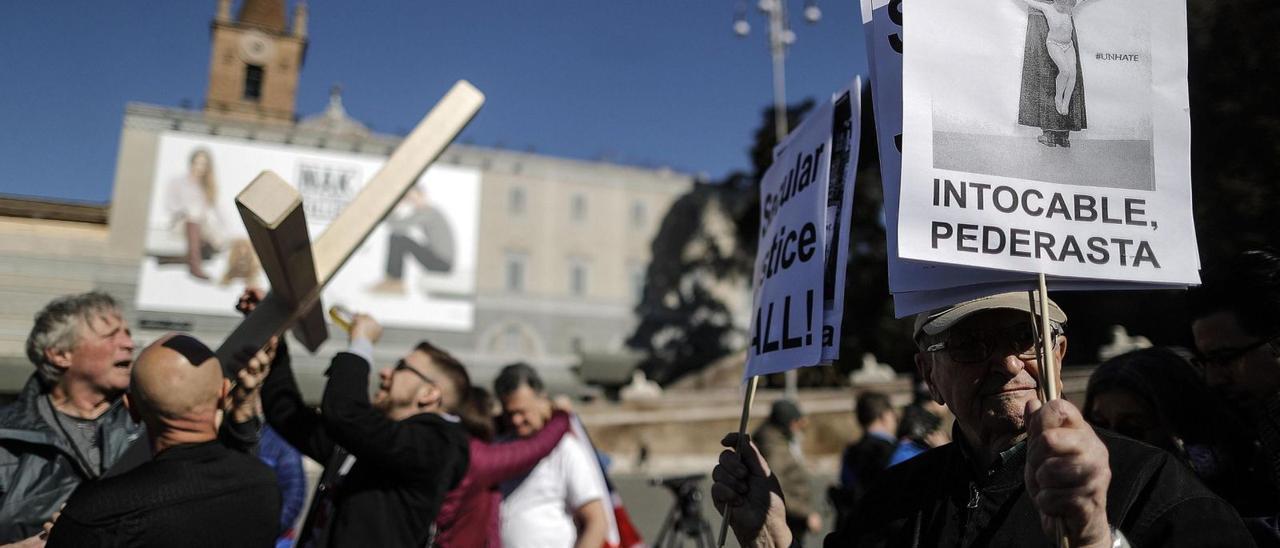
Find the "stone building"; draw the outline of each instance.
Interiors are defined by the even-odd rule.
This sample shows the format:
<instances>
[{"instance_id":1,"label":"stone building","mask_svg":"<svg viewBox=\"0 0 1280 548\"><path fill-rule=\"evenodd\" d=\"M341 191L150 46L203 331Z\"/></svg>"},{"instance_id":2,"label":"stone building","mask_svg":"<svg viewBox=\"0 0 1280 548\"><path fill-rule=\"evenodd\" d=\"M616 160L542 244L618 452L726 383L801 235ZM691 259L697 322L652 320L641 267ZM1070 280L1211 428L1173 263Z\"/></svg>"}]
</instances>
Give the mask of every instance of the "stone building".
<instances>
[{"instance_id":1,"label":"stone building","mask_svg":"<svg viewBox=\"0 0 1280 548\"><path fill-rule=\"evenodd\" d=\"M199 110L133 103L126 106L110 205L80 204L0 196L0 296L8 304L0 309L0 393L16 392L32 369L22 348L34 313L54 295L99 288L121 299L141 345L170 330L183 330L216 345L237 323L230 298L225 309L191 306L181 298L156 298L185 292L170 286L179 274L151 249L159 212L166 206L165 188L175 169L185 168L193 146L221 153L218 180L227 201L260 170L289 162L280 176L296 185L319 176L317 185L362 186L401 139L371 131L346 112L336 89L321 113L299 117L294 104L308 41L306 4L296 5L290 29L285 26L285 0L243 0L234 18L230 0L219 0L212 25L209 82L205 105ZM693 187L693 177L665 169L651 169L456 144L447 149L423 179L433 195L453 192L451 185L473 189L474 209L457 228L459 265L442 289L432 289L449 320L391 321L378 350L378 361L389 364L415 342L426 338L450 350L471 367L478 383L486 385L501 365L522 359L541 369L552 384L568 390L585 389L573 372L586 354L622 364L629 363L623 342L636 322L634 310L649 260L651 241L670 203ZM316 398L328 357L345 346L345 334L331 326L330 339L314 357L293 346L304 392ZM208 294L233 295L244 285L228 273L221 286L210 279ZM379 250L366 260L358 253L351 261L380 272L383 256ZM353 166L349 172L316 170L315 164ZM226 226L240 226L233 208L223 215ZM308 218L325 212L308 209Z\"/></svg>"}]
</instances>

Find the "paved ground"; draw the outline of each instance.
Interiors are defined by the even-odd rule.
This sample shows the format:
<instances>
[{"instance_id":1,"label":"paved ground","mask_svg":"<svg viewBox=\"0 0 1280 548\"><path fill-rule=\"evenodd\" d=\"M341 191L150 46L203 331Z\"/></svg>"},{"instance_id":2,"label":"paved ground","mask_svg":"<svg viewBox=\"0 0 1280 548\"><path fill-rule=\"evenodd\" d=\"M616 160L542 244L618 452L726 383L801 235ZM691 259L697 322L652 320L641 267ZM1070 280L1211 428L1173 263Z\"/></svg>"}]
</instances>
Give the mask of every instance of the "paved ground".
<instances>
[{"instance_id":1,"label":"paved ground","mask_svg":"<svg viewBox=\"0 0 1280 548\"><path fill-rule=\"evenodd\" d=\"M934 137L934 160L935 168L1064 184L1145 190L1154 189L1153 161L1150 141L1106 141L1085 139L1078 133L1072 133L1070 148L1047 147L1037 142L1035 137L997 137L938 132Z\"/></svg>"}]
</instances>

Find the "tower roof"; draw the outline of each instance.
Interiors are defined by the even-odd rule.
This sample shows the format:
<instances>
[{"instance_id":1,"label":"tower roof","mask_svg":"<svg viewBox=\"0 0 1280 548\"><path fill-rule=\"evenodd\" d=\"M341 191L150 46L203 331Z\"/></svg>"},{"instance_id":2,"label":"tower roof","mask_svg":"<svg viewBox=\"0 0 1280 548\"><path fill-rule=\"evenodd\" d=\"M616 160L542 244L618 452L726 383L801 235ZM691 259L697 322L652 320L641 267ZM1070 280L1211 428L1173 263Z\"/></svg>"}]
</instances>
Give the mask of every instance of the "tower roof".
<instances>
[{"instance_id":1,"label":"tower roof","mask_svg":"<svg viewBox=\"0 0 1280 548\"><path fill-rule=\"evenodd\" d=\"M253 26L276 33L284 33L286 28L285 9L285 0L243 0L236 20L242 24Z\"/></svg>"},{"instance_id":2,"label":"tower roof","mask_svg":"<svg viewBox=\"0 0 1280 548\"><path fill-rule=\"evenodd\" d=\"M329 102L324 112L304 118L299 124L300 128L326 132L332 135L355 136L367 136L369 132L368 128L358 121L348 115L342 103L341 86L337 85L331 87Z\"/></svg>"}]
</instances>

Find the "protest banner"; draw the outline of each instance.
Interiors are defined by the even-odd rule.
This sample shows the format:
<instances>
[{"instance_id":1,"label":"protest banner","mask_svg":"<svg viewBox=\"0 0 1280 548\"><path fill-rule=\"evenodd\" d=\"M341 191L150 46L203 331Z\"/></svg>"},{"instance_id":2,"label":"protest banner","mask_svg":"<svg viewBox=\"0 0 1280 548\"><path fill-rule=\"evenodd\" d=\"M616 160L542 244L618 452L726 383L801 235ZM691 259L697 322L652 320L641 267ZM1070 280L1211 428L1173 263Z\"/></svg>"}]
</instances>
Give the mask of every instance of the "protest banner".
<instances>
[{"instance_id":1,"label":"protest banner","mask_svg":"<svg viewBox=\"0 0 1280 548\"><path fill-rule=\"evenodd\" d=\"M806 366L828 364L838 358L848 247L849 214L855 180L860 124L860 78L821 104L774 151L774 162L761 180L761 231L753 278L753 311L751 343L745 376L775 373Z\"/></svg>"},{"instance_id":2,"label":"protest banner","mask_svg":"<svg viewBox=\"0 0 1280 548\"><path fill-rule=\"evenodd\" d=\"M1185 5L1168 0L1078 2L1073 8L1038 1L912 0L905 33L913 47L905 51L903 78L903 151L897 230L899 256L906 259L1077 278L1169 284L1198 284L1198 267L1190 197Z\"/></svg>"},{"instance_id":3,"label":"protest banner","mask_svg":"<svg viewBox=\"0 0 1280 548\"><path fill-rule=\"evenodd\" d=\"M802 124L773 149L773 163L760 182L760 232L753 277L753 314L750 345L743 379L747 381L739 427L740 440L744 439L760 375L789 371L796 368L831 363L839 354L851 204L855 181L861 122L861 79L856 77L852 84L818 105ZM727 535L730 509L725 509L717 545L723 546Z\"/></svg>"},{"instance_id":4,"label":"protest banner","mask_svg":"<svg viewBox=\"0 0 1280 548\"><path fill-rule=\"evenodd\" d=\"M760 232L753 277L753 320L745 373L747 377L780 372L799 367L816 365L821 361L823 312L825 231L824 226L828 202L826 188L829 181L833 103L824 102L775 149L774 161L760 183Z\"/></svg>"},{"instance_id":5,"label":"protest banner","mask_svg":"<svg viewBox=\"0 0 1280 548\"><path fill-rule=\"evenodd\" d=\"M860 139L861 81L859 77L852 85L833 96L831 135L831 148L828 184L826 191L827 201L825 227L822 350L820 363L828 364L839 358L845 286L848 259L851 206L855 181Z\"/></svg>"},{"instance_id":6,"label":"protest banner","mask_svg":"<svg viewBox=\"0 0 1280 548\"><path fill-rule=\"evenodd\" d=\"M905 260L898 256L897 234L898 202L901 170L902 116L902 0L863 0L863 23L868 46L868 62L873 78L871 82L873 113L876 123L883 193L887 244L886 248L890 290L893 296L895 316L904 317L986 294L1034 289L1038 282L1033 274ZM1137 282L1105 282L1067 278L1049 277L1049 285L1058 290L1178 289L1186 286Z\"/></svg>"},{"instance_id":7,"label":"protest banner","mask_svg":"<svg viewBox=\"0 0 1280 548\"><path fill-rule=\"evenodd\" d=\"M1025 275L980 269L906 261L898 256L898 212L902 159L902 54L903 50L902 27L902 0L862 0L864 29L868 44L868 65L873 76L871 83L873 112L877 133L887 242L886 246L890 292L896 294L900 292L934 290L959 285L968 285L1027 279Z\"/></svg>"}]
</instances>

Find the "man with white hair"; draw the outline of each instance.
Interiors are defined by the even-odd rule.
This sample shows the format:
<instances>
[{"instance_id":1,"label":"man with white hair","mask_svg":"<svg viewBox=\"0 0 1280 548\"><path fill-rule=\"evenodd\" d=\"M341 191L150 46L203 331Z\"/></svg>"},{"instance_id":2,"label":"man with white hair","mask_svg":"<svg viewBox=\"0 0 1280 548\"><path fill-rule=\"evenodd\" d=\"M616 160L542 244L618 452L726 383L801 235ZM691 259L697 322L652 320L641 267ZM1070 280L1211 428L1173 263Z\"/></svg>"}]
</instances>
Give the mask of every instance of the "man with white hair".
<instances>
[{"instance_id":1,"label":"man with white hair","mask_svg":"<svg viewBox=\"0 0 1280 548\"><path fill-rule=\"evenodd\" d=\"M135 346L128 325L115 298L99 291L56 298L38 313L26 344L26 353L36 369L14 402L0 409L0 544L32 538L81 482L102 477L143 433L144 426L132 422L120 399L128 387Z\"/></svg>"},{"instance_id":2,"label":"man with white hair","mask_svg":"<svg viewBox=\"0 0 1280 548\"><path fill-rule=\"evenodd\" d=\"M93 292L57 297L37 313L25 349L36 369L14 402L0 408L0 544L16 543L20 546L42 546L42 527L82 482L122 473L150 459L145 424L133 421L121 400L130 385L135 346L129 326L117 301L105 292ZM231 419L223 423L221 434L229 446L244 450L255 444L259 421L253 415L253 401L235 391Z\"/></svg>"}]
</instances>

